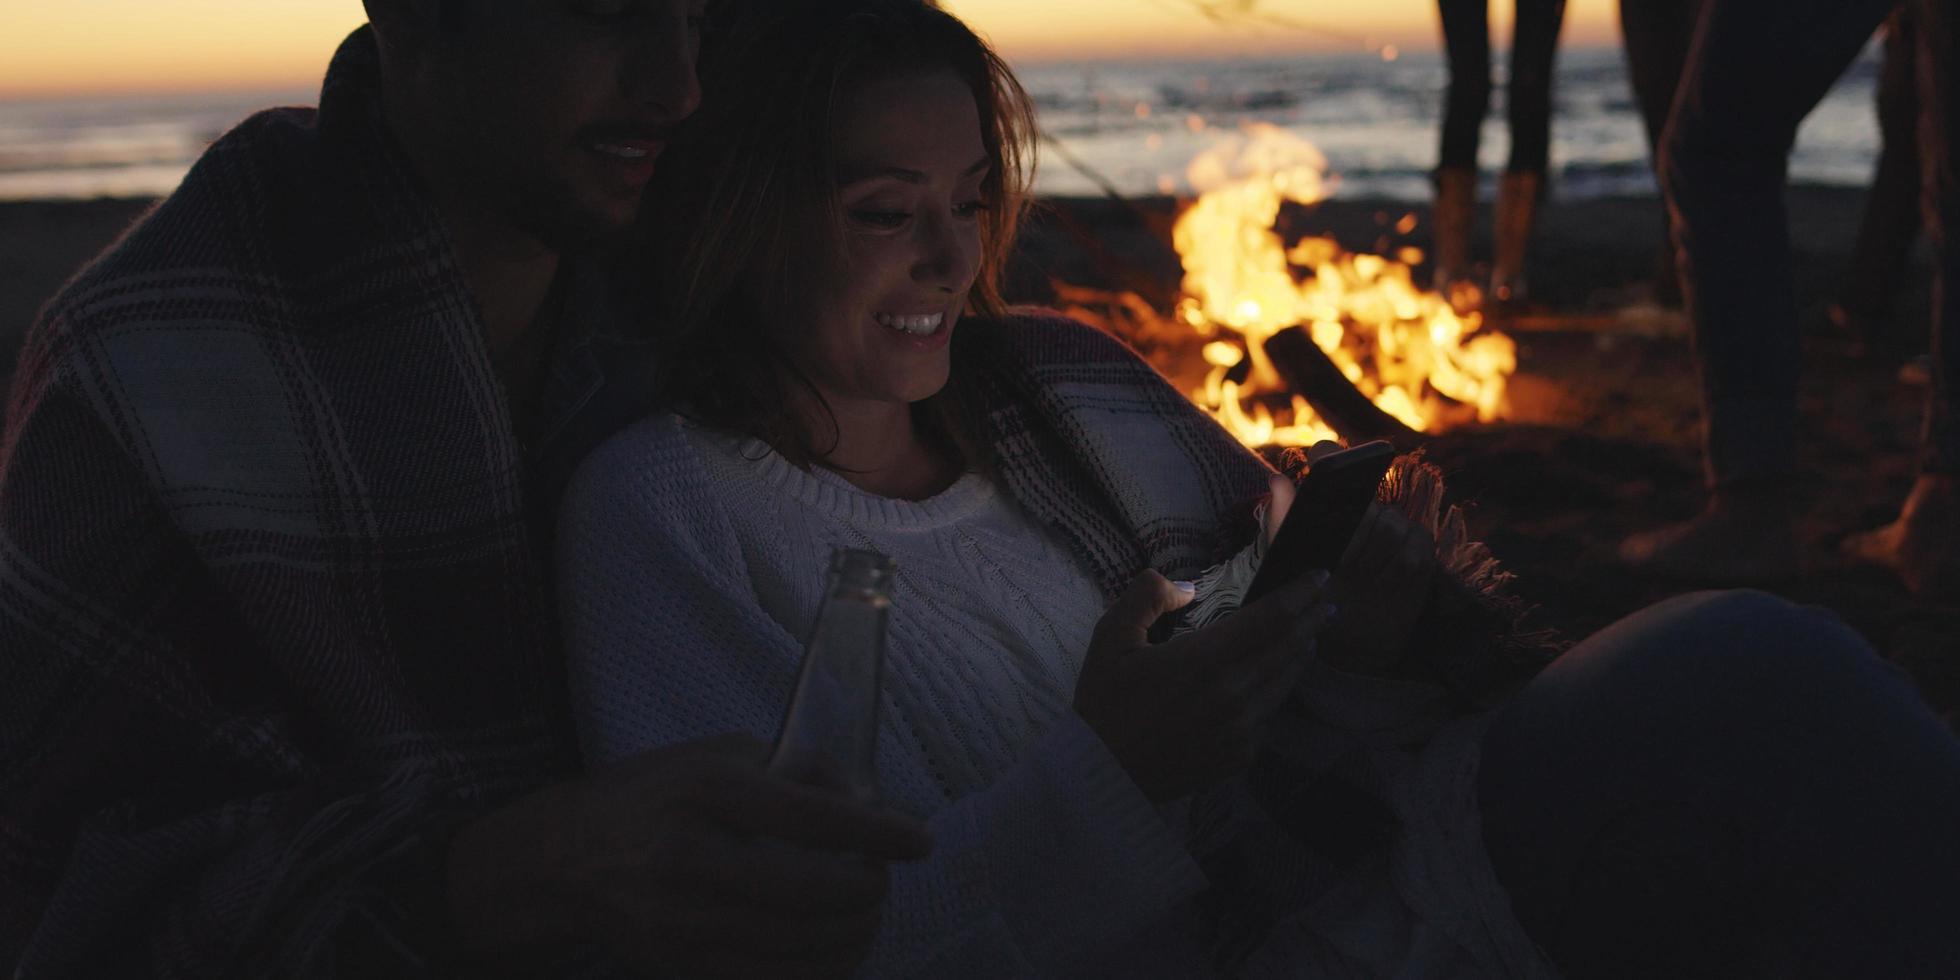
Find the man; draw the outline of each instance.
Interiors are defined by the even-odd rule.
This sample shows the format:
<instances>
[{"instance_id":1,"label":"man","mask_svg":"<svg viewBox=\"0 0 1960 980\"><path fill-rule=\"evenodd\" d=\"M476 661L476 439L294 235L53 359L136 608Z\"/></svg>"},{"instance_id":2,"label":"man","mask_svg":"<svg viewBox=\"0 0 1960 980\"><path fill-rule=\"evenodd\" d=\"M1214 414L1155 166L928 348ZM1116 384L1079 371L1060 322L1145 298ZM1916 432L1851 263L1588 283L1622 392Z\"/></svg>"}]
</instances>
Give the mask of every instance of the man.
<instances>
[{"instance_id":1,"label":"man","mask_svg":"<svg viewBox=\"0 0 1960 980\"><path fill-rule=\"evenodd\" d=\"M1897 4L1897 0L1704 0L1697 31L1663 137L1660 162L1701 374L1710 501L1704 513L1685 524L1637 535L1622 544L1621 555L1636 567L1704 579L1764 581L1792 574L1802 566L1795 530L1794 485L1800 352L1783 185L1789 152L1799 125ZM1919 27L1918 71L1924 217L1935 260L1933 379L1922 437L1920 474L1895 523L1847 542L1851 553L1889 565L1921 595L1960 596L1960 386L1960 251L1948 239L1960 225L1960 156L1954 152L1960 133L1960 93L1955 80L1956 10L1942 0L1908 0Z\"/></svg>"},{"instance_id":2,"label":"man","mask_svg":"<svg viewBox=\"0 0 1960 980\"><path fill-rule=\"evenodd\" d=\"M735 739L670 747L600 773L577 775L546 581L552 499L577 455L640 407L633 348L605 327L602 295L577 273L577 253L633 219L656 157L697 101L698 0L367 0L372 25L348 38L329 69L319 110L272 110L217 141L176 192L47 306L22 355L0 451L0 970L25 976L393 976L515 968L559 974L607 963L634 974L743 975L848 971L874 930L887 860L919 856L927 845L916 823L765 778L755 744ZM597 365L622 368L624 383L600 384Z\"/></svg>"}]
</instances>

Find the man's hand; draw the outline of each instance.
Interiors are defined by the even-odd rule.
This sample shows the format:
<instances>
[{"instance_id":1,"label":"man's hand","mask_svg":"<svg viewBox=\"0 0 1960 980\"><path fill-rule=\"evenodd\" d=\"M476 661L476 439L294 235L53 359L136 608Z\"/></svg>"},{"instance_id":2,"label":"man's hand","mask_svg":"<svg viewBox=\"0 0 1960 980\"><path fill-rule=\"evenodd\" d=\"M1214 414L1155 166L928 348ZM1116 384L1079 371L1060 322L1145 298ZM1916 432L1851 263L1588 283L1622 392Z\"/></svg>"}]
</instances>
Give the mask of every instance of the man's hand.
<instances>
[{"instance_id":1,"label":"man's hand","mask_svg":"<svg viewBox=\"0 0 1960 980\"><path fill-rule=\"evenodd\" d=\"M1309 659L1315 639L1334 611L1321 600L1327 576L1318 572L1275 591L1223 621L1158 645L1149 645L1145 634L1156 618L1189 602L1191 596L1151 570L1137 576L1098 622L1077 686L1073 705L1148 798L1157 803L1184 797L1246 768L1257 750L1261 725L1289 694Z\"/></svg>"},{"instance_id":2,"label":"man's hand","mask_svg":"<svg viewBox=\"0 0 1960 980\"><path fill-rule=\"evenodd\" d=\"M597 944L629 968L655 976L847 976L869 949L887 887L886 861L919 859L931 849L924 829L910 819L769 776L762 770L768 747L741 735L658 748L574 782L553 787L464 827L450 845L449 902L457 937L483 959L574 942Z\"/></svg>"}]
</instances>

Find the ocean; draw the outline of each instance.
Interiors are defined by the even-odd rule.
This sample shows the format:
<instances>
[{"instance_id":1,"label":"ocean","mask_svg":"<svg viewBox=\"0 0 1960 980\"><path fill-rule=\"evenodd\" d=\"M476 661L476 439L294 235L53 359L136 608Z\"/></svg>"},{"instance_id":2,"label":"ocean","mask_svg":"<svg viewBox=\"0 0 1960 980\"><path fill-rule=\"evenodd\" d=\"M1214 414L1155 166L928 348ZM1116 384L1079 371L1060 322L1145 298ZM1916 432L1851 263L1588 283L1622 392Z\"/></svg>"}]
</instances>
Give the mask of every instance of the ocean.
<instances>
[{"instance_id":1,"label":"ocean","mask_svg":"<svg viewBox=\"0 0 1960 980\"><path fill-rule=\"evenodd\" d=\"M1234 59L1062 62L1022 66L1018 71L1037 103L1042 127L1054 143L1042 151L1036 191L1050 195L1096 195L1106 183L1125 195L1189 192L1183 169L1192 158L1248 122L1269 122L1314 142L1328 159L1336 197L1421 201L1428 197L1427 173L1434 163L1445 73L1440 54L1406 53L1391 61L1365 55L1309 55ZM0 200L162 195L173 188L205 145L258 107L312 103L314 92L302 90L0 101ZM1554 93L1552 193L1565 199L1654 193L1642 131L1619 51L1610 48L1561 51ZM1869 181L1879 142L1873 110L1876 58L1870 52L1849 71L1803 126L1790 168L1794 182L1856 187ZM1501 169L1507 150L1500 89L1484 131L1481 156L1486 171Z\"/></svg>"}]
</instances>

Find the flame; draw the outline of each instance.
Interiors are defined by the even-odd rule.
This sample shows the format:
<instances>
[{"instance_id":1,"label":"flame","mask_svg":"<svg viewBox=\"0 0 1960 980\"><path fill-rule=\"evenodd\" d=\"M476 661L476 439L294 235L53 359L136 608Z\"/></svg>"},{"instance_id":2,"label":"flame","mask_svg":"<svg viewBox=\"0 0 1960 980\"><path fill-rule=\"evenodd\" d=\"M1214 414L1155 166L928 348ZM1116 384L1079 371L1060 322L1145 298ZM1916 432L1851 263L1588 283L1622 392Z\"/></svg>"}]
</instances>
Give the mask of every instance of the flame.
<instances>
[{"instance_id":1,"label":"flame","mask_svg":"<svg viewBox=\"0 0 1960 980\"><path fill-rule=\"evenodd\" d=\"M1337 367L1382 410L1417 430L1433 431L1458 421L1492 421L1504 415L1506 379L1516 369L1515 344L1501 333L1483 330L1479 313L1459 314L1448 297L1415 286L1410 266L1422 258L1419 250L1402 249L1395 258L1346 252L1330 237L1305 237L1288 246L1274 229L1285 202L1309 206L1324 198L1329 180L1325 158L1309 143L1271 124L1250 124L1241 135L1207 151L1189 165L1188 180L1202 194L1177 219L1172 238L1185 272L1174 321L1199 340L1203 376L1188 395L1247 445L1305 445L1337 436L1302 397L1287 390L1264 349L1265 340L1282 330L1300 324ZM1164 342L1152 360L1175 380L1192 366L1166 360L1180 345ZM1414 225L1411 215L1397 224L1398 232ZM1140 320L1133 304L1126 319Z\"/></svg>"}]
</instances>

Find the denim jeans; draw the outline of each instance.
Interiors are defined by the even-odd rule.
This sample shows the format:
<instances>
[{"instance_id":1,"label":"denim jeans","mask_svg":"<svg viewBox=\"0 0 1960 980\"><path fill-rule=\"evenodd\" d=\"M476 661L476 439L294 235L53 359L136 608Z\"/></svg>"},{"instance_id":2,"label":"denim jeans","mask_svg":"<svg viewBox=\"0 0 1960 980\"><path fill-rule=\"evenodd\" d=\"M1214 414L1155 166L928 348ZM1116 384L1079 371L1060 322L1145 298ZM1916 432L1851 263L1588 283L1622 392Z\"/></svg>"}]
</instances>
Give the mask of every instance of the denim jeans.
<instances>
[{"instance_id":1,"label":"denim jeans","mask_svg":"<svg viewBox=\"0 0 1960 980\"><path fill-rule=\"evenodd\" d=\"M1565 0L1517 0L1506 100L1507 119L1511 142L1508 171L1543 174L1548 168L1552 77ZM1487 0L1438 0L1449 72L1439 158L1439 168L1476 170L1480 134L1492 89Z\"/></svg>"},{"instance_id":2,"label":"denim jeans","mask_svg":"<svg viewBox=\"0 0 1960 980\"><path fill-rule=\"evenodd\" d=\"M1908 683L1835 616L1753 591L1685 595L1643 610L1590 638L1547 669L1495 718L1485 740L1478 787L1490 860L1527 932L1572 980L1615 978L1885 977L1906 980L1960 977L1960 740L1933 716Z\"/></svg>"},{"instance_id":3,"label":"denim jeans","mask_svg":"<svg viewBox=\"0 0 1960 980\"><path fill-rule=\"evenodd\" d=\"M1707 474L1713 485L1784 478L1794 469L1800 353L1785 188L1789 153L1798 127L1897 4L1896 0L1705 0L1661 144L1658 164L1676 245L1682 287L1693 330L1703 399ZM1960 228L1960 186L1956 186L1954 140L1960 137L1955 86L1956 12L1949 0L1909 0L1919 29L1918 78L1922 208L1935 259L1933 338L1934 380L1922 436L1922 467L1929 471L1960 472L1960 435L1955 429L1953 381L1959 368L1960 253L1948 245L1948 229Z\"/></svg>"}]
</instances>

